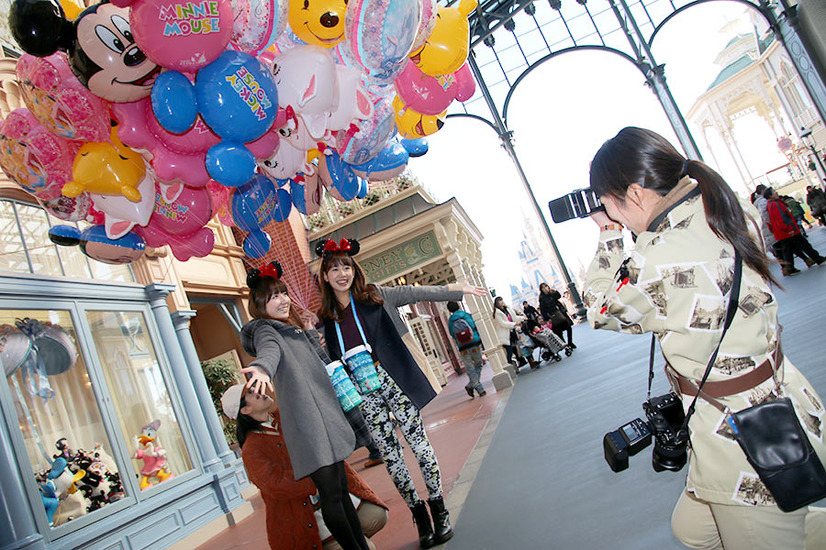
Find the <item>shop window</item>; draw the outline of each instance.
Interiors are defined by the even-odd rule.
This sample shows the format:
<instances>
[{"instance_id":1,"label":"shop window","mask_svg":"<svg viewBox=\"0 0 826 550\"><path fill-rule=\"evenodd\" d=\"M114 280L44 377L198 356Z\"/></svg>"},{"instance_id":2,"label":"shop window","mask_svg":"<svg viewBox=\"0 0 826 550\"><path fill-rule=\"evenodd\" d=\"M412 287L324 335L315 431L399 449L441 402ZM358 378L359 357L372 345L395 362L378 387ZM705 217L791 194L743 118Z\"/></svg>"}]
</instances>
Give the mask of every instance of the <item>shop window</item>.
<instances>
[{"instance_id":1,"label":"shop window","mask_svg":"<svg viewBox=\"0 0 826 550\"><path fill-rule=\"evenodd\" d=\"M65 222L52 217L43 208L15 200L3 199L0 203L0 270L18 273L30 273L46 276L62 276L86 278L93 278L98 280L134 282L134 276L129 265L112 265L92 260L85 256L78 247L58 247L49 241L48 232L52 225L65 224L74 225L82 229L90 225L84 222L79 224Z\"/></svg>"},{"instance_id":2,"label":"shop window","mask_svg":"<svg viewBox=\"0 0 826 550\"><path fill-rule=\"evenodd\" d=\"M122 473L113 457L113 446L108 437L83 356L78 350L75 329L69 312L64 310L40 311L2 310L0 317L0 355L22 435L48 521L55 527L94 512L125 497Z\"/></svg>"},{"instance_id":3,"label":"shop window","mask_svg":"<svg viewBox=\"0 0 826 550\"><path fill-rule=\"evenodd\" d=\"M87 311L87 317L122 435L130 450L135 475L142 490L155 486L192 469L192 465L163 374L147 329L146 321L142 312Z\"/></svg>"}]
</instances>

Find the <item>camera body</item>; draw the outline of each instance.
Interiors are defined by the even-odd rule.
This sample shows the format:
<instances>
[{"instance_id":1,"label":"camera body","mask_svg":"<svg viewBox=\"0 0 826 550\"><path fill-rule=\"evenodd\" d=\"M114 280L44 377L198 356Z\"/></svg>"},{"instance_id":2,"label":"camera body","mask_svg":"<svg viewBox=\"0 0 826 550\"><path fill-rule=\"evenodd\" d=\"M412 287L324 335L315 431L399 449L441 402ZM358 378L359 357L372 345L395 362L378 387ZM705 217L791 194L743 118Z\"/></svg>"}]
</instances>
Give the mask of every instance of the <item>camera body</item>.
<instances>
[{"instance_id":1,"label":"camera body","mask_svg":"<svg viewBox=\"0 0 826 550\"><path fill-rule=\"evenodd\" d=\"M589 188L584 188L572 192L559 198L549 201L549 207L552 219L556 223L560 223L575 218L583 218L588 216L594 212L604 210L604 206L594 192Z\"/></svg>"},{"instance_id":2,"label":"camera body","mask_svg":"<svg viewBox=\"0 0 826 550\"><path fill-rule=\"evenodd\" d=\"M687 428L684 424L685 416L680 398L674 392L651 398L642 405L648 421L637 418L604 436L603 444L606 461L615 473L628 468L628 458L648 446L653 440L652 465L655 471L660 472L665 470L678 471L686 464L688 437Z\"/></svg>"}]
</instances>

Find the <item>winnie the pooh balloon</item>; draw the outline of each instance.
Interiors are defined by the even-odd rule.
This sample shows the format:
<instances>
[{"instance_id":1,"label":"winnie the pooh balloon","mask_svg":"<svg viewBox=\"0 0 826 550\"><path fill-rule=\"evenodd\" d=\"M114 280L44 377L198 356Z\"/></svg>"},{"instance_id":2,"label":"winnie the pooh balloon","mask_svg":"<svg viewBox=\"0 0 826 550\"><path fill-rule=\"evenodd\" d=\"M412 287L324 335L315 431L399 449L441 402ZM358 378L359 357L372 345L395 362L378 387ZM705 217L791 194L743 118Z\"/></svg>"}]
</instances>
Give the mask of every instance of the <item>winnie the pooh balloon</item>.
<instances>
[{"instance_id":1,"label":"winnie the pooh balloon","mask_svg":"<svg viewBox=\"0 0 826 550\"><path fill-rule=\"evenodd\" d=\"M288 20L290 27L295 35L306 43L331 48L341 42L344 38L344 23L347 6L347 0L290 0Z\"/></svg>"},{"instance_id":2,"label":"winnie the pooh balloon","mask_svg":"<svg viewBox=\"0 0 826 550\"><path fill-rule=\"evenodd\" d=\"M437 19L433 30L426 40L423 46L411 53L409 57L423 73L433 76L445 75L456 72L466 60L469 52L469 25L468 16L477 7L477 0L462 0L457 7L449 7L439 6L437 12Z\"/></svg>"}]
</instances>

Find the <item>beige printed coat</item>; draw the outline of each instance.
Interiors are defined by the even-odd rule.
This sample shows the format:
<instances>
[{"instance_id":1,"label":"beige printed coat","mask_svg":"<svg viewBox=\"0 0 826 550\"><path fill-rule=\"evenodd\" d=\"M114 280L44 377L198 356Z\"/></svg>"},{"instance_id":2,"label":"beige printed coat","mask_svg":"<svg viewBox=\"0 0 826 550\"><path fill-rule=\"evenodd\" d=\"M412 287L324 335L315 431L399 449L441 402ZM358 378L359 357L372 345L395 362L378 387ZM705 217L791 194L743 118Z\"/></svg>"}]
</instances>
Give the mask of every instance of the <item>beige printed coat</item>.
<instances>
[{"instance_id":1,"label":"beige printed coat","mask_svg":"<svg viewBox=\"0 0 826 550\"><path fill-rule=\"evenodd\" d=\"M626 254L621 231L603 231L587 276L585 296L591 327L633 334L653 332L659 340L665 358L677 372L699 384L712 353L719 342L733 280L734 250L730 244L718 238L708 226L697 186L686 179L665 198L663 211L654 215L647 231L638 236L633 250ZM773 499L746 460L721 412L700 398L690 422L691 442L687 488L700 498L713 503L751 505L774 505ZM744 264L738 310L720 348L708 381L728 379L746 374L770 357L778 342L777 304L773 292L756 272ZM821 459L825 459L823 403L809 383L786 358L777 370L778 386L772 378L752 389L719 400L731 410L740 410L781 394L791 398L802 424ZM749 205L744 205L750 215L759 220L759 214ZM686 395L682 402L686 411L693 398Z\"/></svg>"}]
</instances>

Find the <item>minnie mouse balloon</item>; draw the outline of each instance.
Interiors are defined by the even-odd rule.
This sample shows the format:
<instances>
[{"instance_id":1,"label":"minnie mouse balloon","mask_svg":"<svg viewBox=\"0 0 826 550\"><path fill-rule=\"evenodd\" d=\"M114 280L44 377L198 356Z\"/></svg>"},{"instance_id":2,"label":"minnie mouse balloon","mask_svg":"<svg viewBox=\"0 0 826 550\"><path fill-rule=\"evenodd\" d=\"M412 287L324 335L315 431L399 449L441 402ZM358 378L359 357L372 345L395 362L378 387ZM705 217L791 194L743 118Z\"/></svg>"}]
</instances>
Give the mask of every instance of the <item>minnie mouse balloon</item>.
<instances>
[{"instance_id":1,"label":"minnie mouse balloon","mask_svg":"<svg viewBox=\"0 0 826 550\"><path fill-rule=\"evenodd\" d=\"M230 40L233 24L233 12L230 0L113 0L115 4L123 7L131 5L131 23L135 41L151 60L161 66L175 70L193 71L207 65L216 59L223 52Z\"/></svg>"}]
</instances>

